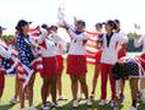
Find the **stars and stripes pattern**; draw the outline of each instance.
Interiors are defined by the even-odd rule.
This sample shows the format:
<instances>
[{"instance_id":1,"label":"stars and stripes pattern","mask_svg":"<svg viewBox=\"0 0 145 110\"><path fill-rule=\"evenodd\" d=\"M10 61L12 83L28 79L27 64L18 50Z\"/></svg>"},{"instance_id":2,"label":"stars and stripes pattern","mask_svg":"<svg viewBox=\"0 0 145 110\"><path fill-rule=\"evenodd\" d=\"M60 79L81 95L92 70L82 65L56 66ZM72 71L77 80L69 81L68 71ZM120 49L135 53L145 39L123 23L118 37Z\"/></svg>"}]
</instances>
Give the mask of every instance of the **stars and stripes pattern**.
<instances>
[{"instance_id":1,"label":"stars and stripes pattern","mask_svg":"<svg viewBox=\"0 0 145 110\"><path fill-rule=\"evenodd\" d=\"M89 34L89 39L86 45L87 55L87 62L91 64L95 64L96 62L96 55L99 51L97 48L97 39L99 38L97 38L99 34L95 32L89 32L87 31L88 36Z\"/></svg>"},{"instance_id":2,"label":"stars and stripes pattern","mask_svg":"<svg viewBox=\"0 0 145 110\"><path fill-rule=\"evenodd\" d=\"M91 64L95 64L96 62L96 54L98 51L98 49L96 47L97 43L96 45L97 41L97 35L99 35L95 32L89 32L87 31L88 36L89 34L89 39L86 44L87 56L87 62ZM33 37L35 40L36 38L36 42L39 34L40 34L40 30L37 26L37 28L31 28L29 32L29 35Z\"/></svg>"},{"instance_id":3,"label":"stars and stripes pattern","mask_svg":"<svg viewBox=\"0 0 145 110\"><path fill-rule=\"evenodd\" d=\"M33 51L35 56L39 56L35 58L31 64L33 69L37 72L42 73L43 71L43 64L42 60L43 62L41 55L41 48L42 50L41 44L39 45L35 48L34 49ZM41 34L40 28L37 26L36 28L32 28L29 30L29 34L33 43L38 44L39 35Z\"/></svg>"},{"instance_id":4,"label":"stars and stripes pattern","mask_svg":"<svg viewBox=\"0 0 145 110\"><path fill-rule=\"evenodd\" d=\"M126 66L129 76L129 77L133 78L131 77L136 78L145 77L145 71L143 67L141 58L139 56L137 57L126 57L120 58L122 59L120 60L126 64Z\"/></svg>"}]
</instances>

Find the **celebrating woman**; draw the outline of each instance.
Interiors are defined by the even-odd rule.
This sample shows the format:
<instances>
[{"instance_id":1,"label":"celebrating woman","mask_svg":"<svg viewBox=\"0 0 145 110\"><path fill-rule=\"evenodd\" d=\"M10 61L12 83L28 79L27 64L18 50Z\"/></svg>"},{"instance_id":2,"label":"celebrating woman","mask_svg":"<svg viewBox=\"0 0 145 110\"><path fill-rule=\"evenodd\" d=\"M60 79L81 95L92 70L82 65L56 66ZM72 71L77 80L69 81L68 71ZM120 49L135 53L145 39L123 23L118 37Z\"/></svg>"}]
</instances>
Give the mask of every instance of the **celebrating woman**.
<instances>
[{"instance_id":1,"label":"celebrating woman","mask_svg":"<svg viewBox=\"0 0 145 110\"><path fill-rule=\"evenodd\" d=\"M27 69L29 69L29 71L33 71L32 66L31 64L35 57L34 56L32 51L33 47L30 41L28 33L29 27L29 25L30 23L24 20L22 20L18 21L18 25L17 23L16 29L18 33L16 37L17 37L16 40L16 48L18 52L18 58L21 62L22 64L26 66ZM20 96L21 109L24 109L25 106L24 105L25 98L26 92L28 97L30 109L35 109L33 105L33 88L35 76L33 73L32 76L29 82L26 87L21 86L24 84L24 80L20 78L18 79L21 81L21 85ZM20 69L20 68L19 69L21 72L18 73L22 73L26 71Z\"/></svg>"},{"instance_id":2,"label":"celebrating woman","mask_svg":"<svg viewBox=\"0 0 145 110\"><path fill-rule=\"evenodd\" d=\"M121 44L122 44L127 41L126 40L125 38L120 37L120 35L116 33L114 33L114 31L116 28L116 23L115 25L114 21L110 20L105 24L105 29L107 33L103 35L103 45L101 59L101 99L99 103L100 106L104 106L106 103L107 92L106 88L107 90L107 86L108 76L110 80L112 94L112 98L109 105L114 106L114 100L116 96L115 89L115 80L112 76L112 71L111 73L112 65L115 64L118 60L118 52L120 48L119 48Z\"/></svg>"},{"instance_id":3,"label":"celebrating woman","mask_svg":"<svg viewBox=\"0 0 145 110\"><path fill-rule=\"evenodd\" d=\"M79 105L79 101L77 96L78 94L78 85L80 82L82 92L84 93L86 99L86 103L88 106L92 105L92 103L88 96L88 87L86 81L87 66L86 57L85 45L88 39L88 37L86 33L84 32L85 26L86 26L84 21L80 20L77 20L74 27L69 26L64 20L63 22L63 26L61 27L64 27L68 33L71 39L71 43L67 59L67 73L69 74L71 81L71 87L73 98L73 107L78 107Z\"/></svg>"}]
</instances>

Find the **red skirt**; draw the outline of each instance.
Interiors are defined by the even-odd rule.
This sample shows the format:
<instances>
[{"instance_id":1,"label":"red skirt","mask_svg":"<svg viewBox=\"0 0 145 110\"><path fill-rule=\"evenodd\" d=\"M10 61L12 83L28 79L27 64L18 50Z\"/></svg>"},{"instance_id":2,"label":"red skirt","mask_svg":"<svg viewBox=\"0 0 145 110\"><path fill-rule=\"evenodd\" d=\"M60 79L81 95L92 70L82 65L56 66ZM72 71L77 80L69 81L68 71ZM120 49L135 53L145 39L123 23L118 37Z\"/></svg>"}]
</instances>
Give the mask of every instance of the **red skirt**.
<instances>
[{"instance_id":1,"label":"red skirt","mask_svg":"<svg viewBox=\"0 0 145 110\"><path fill-rule=\"evenodd\" d=\"M41 74L42 77L46 77L50 78L56 76L57 76L57 62L56 57L47 57L42 59L44 60L42 61L43 63L43 72Z\"/></svg>"},{"instance_id":2,"label":"red skirt","mask_svg":"<svg viewBox=\"0 0 145 110\"><path fill-rule=\"evenodd\" d=\"M80 75L85 75L87 72L87 67L86 56L82 55L68 55L67 62L67 73L71 75L82 76Z\"/></svg>"},{"instance_id":3,"label":"red skirt","mask_svg":"<svg viewBox=\"0 0 145 110\"><path fill-rule=\"evenodd\" d=\"M96 64L97 66L99 62L100 65L101 56L102 54L102 51L98 51L96 54Z\"/></svg>"},{"instance_id":4,"label":"red skirt","mask_svg":"<svg viewBox=\"0 0 145 110\"><path fill-rule=\"evenodd\" d=\"M63 63L63 59L62 55L58 55L56 56L58 68L57 71L58 69L58 74L62 74L64 67Z\"/></svg>"},{"instance_id":5,"label":"red skirt","mask_svg":"<svg viewBox=\"0 0 145 110\"><path fill-rule=\"evenodd\" d=\"M4 71L0 71L0 90L3 90L4 89L5 81L5 77L4 76L5 72Z\"/></svg>"}]
</instances>

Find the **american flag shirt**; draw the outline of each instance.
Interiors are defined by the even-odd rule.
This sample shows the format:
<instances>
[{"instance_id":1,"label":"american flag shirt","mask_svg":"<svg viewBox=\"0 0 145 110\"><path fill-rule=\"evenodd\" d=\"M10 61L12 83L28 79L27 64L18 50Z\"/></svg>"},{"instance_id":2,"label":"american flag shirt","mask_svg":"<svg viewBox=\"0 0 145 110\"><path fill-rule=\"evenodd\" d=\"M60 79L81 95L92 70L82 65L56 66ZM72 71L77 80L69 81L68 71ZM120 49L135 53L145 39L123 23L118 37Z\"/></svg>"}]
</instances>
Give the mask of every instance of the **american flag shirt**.
<instances>
[{"instance_id":1,"label":"american flag shirt","mask_svg":"<svg viewBox=\"0 0 145 110\"><path fill-rule=\"evenodd\" d=\"M23 64L28 67L32 69L32 68L31 64L34 59L34 56L32 50L32 45L29 39L29 35L25 36L23 33L19 33L17 36L16 43L16 48L18 52L18 57L22 64Z\"/></svg>"}]
</instances>

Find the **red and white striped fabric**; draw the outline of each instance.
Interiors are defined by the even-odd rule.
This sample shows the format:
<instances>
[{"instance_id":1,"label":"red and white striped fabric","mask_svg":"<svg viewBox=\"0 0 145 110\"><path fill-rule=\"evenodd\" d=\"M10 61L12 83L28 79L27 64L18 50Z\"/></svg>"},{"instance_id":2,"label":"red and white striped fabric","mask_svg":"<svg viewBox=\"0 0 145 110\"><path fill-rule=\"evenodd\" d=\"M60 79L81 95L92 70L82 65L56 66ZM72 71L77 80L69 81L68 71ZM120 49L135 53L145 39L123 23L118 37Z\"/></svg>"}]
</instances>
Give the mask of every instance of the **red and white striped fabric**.
<instances>
[{"instance_id":1,"label":"red and white striped fabric","mask_svg":"<svg viewBox=\"0 0 145 110\"><path fill-rule=\"evenodd\" d=\"M87 55L87 62L91 64L95 64L96 62L96 53L99 51L96 47L97 43L96 45L97 41L97 33L95 32L90 32L86 31L87 33L90 37L90 38L87 43L86 45ZM36 40L40 32L40 29L37 27L38 28L30 29L29 34L31 36L36 38Z\"/></svg>"},{"instance_id":2,"label":"red and white striped fabric","mask_svg":"<svg viewBox=\"0 0 145 110\"><path fill-rule=\"evenodd\" d=\"M43 67L41 53L41 46L39 45L36 49L35 47L33 51L34 55L38 56L40 57L38 57L32 62L32 66L35 71L41 73L43 72ZM38 27L34 28L32 28L29 30L29 34L31 38L32 41L33 39L33 43L34 43L38 44L37 40L38 41L37 39L39 39L40 32L40 28Z\"/></svg>"},{"instance_id":3,"label":"red and white striped fabric","mask_svg":"<svg viewBox=\"0 0 145 110\"><path fill-rule=\"evenodd\" d=\"M90 37L86 45L87 55L87 62L91 64L95 64L96 62L96 54L99 50L95 47L98 47L96 46L97 44L97 33L93 32L88 32L87 30L87 33L89 36Z\"/></svg>"},{"instance_id":4,"label":"red and white striped fabric","mask_svg":"<svg viewBox=\"0 0 145 110\"><path fill-rule=\"evenodd\" d=\"M34 72L34 70L29 68L20 62L19 60L15 59L15 60L17 63L15 66L15 68L17 69L18 75L17 73L19 80L20 78L23 82L23 88L25 88L29 82ZM16 60L17 60L18 61L16 61Z\"/></svg>"}]
</instances>

